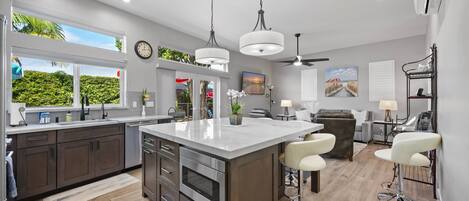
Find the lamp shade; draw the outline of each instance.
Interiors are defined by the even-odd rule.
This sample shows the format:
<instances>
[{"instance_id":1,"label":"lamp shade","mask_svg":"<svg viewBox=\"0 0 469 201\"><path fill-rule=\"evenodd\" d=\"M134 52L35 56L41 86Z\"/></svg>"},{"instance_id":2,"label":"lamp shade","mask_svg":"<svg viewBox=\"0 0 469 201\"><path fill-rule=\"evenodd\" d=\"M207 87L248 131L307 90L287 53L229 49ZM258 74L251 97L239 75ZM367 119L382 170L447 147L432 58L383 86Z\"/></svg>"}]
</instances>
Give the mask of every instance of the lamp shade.
<instances>
[{"instance_id":1,"label":"lamp shade","mask_svg":"<svg viewBox=\"0 0 469 201\"><path fill-rule=\"evenodd\" d=\"M390 110L394 111L398 110L397 102L394 100L381 100L379 103L379 109L382 110Z\"/></svg>"},{"instance_id":2,"label":"lamp shade","mask_svg":"<svg viewBox=\"0 0 469 201\"><path fill-rule=\"evenodd\" d=\"M241 37L239 42L240 52L247 55L256 56L262 56L273 55L282 52L284 49L284 35L278 32L273 31L269 30L263 30L259 31L255 31L245 34Z\"/></svg>"},{"instance_id":3,"label":"lamp shade","mask_svg":"<svg viewBox=\"0 0 469 201\"><path fill-rule=\"evenodd\" d=\"M281 100L281 107L292 107L292 101L290 100Z\"/></svg>"},{"instance_id":4,"label":"lamp shade","mask_svg":"<svg viewBox=\"0 0 469 201\"><path fill-rule=\"evenodd\" d=\"M195 59L197 63L204 64L225 64L229 63L229 51L225 49L212 47L209 47L205 48L201 48L196 50L195 53Z\"/></svg>"}]
</instances>

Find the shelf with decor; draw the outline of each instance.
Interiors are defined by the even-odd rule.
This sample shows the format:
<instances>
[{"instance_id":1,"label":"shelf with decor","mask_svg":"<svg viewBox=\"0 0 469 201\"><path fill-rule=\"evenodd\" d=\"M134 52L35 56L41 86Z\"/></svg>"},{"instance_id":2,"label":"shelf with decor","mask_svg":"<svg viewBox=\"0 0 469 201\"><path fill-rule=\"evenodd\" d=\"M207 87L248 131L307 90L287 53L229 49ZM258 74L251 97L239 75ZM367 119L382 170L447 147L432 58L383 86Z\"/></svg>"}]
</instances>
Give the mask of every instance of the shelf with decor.
<instances>
[{"instance_id":1,"label":"shelf with decor","mask_svg":"<svg viewBox=\"0 0 469 201\"><path fill-rule=\"evenodd\" d=\"M420 60L407 63L402 66L402 71L406 74L407 102L407 113L403 123L410 121L411 107L411 100L427 100L430 105L430 110L425 112L431 113L431 127L428 132L438 133L437 108L438 93L437 82L438 73L437 68L437 48L435 43L431 47L431 54ZM431 162L430 166L417 168L409 166L405 168L405 179L409 181L418 182L423 184L432 185L434 197L436 198L436 151L434 150L427 153ZM412 80L421 80L427 78L430 84L429 94L412 94L411 90ZM419 66L416 68L411 66L417 65Z\"/></svg>"}]
</instances>

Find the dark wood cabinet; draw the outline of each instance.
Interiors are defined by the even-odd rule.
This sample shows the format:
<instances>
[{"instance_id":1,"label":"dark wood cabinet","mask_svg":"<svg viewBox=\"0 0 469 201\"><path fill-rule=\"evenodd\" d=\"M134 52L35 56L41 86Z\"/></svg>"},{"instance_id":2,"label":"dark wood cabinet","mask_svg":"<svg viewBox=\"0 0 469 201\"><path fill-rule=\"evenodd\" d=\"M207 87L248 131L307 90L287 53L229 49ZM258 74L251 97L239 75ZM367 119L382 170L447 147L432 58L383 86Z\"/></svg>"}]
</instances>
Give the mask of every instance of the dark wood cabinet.
<instances>
[{"instance_id":1,"label":"dark wood cabinet","mask_svg":"<svg viewBox=\"0 0 469 201\"><path fill-rule=\"evenodd\" d=\"M8 146L8 150L14 151L14 164L18 190L18 199L30 199L37 198L49 192L63 189L68 186L82 182L91 181L95 178L106 175L119 172L124 169L124 155L125 149L124 134L125 130L123 124L110 125L80 128L20 134L8 137L13 139L12 144Z\"/></svg>"},{"instance_id":2,"label":"dark wood cabinet","mask_svg":"<svg viewBox=\"0 0 469 201\"><path fill-rule=\"evenodd\" d=\"M179 192L178 188L175 189L173 185L165 182L165 180L158 179L158 188L157 193L158 191L157 201L179 201Z\"/></svg>"},{"instance_id":3,"label":"dark wood cabinet","mask_svg":"<svg viewBox=\"0 0 469 201\"><path fill-rule=\"evenodd\" d=\"M57 177L58 187L62 187L83 181L90 179L94 177L94 157L93 159L94 140L84 140L80 141L66 143L58 144L58 168Z\"/></svg>"},{"instance_id":4,"label":"dark wood cabinet","mask_svg":"<svg viewBox=\"0 0 469 201\"><path fill-rule=\"evenodd\" d=\"M142 185L143 191L143 195L148 197L149 200L154 201L179 201L179 145L176 143L161 139L149 134L144 133L142 142L143 144L143 153L142 157L143 169L142 167L143 177Z\"/></svg>"},{"instance_id":5,"label":"dark wood cabinet","mask_svg":"<svg viewBox=\"0 0 469 201\"><path fill-rule=\"evenodd\" d=\"M96 139L96 147L94 155L95 163L95 175L96 177L104 175L118 171L124 169L124 135L117 135L116 136L112 136L100 138Z\"/></svg>"},{"instance_id":6,"label":"dark wood cabinet","mask_svg":"<svg viewBox=\"0 0 469 201\"><path fill-rule=\"evenodd\" d=\"M124 169L124 134L119 126L112 127L108 126L103 127L96 127L96 131L89 128L65 130L58 132L58 138L59 142L67 142L58 144L58 186L62 187L91 179L97 177L116 172ZM94 133L98 131L102 133L96 136L105 136L107 137L90 138L89 132ZM110 130L103 129L108 127Z\"/></svg>"},{"instance_id":7,"label":"dark wood cabinet","mask_svg":"<svg viewBox=\"0 0 469 201\"><path fill-rule=\"evenodd\" d=\"M156 195L157 197L157 172L158 166L157 159L157 155L156 151L151 149L152 148L144 147L142 149L143 153L142 154L142 163L144 167L143 169L142 167L142 176L143 182L142 180L143 195L148 197L150 201L155 201L157 200Z\"/></svg>"},{"instance_id":8,"label":"dark wood cabinet","mask_svg":"<svg viewBox=\"0 0 469 201\"><path fill-rule=\"evenodd\" d=\"M17 154L17 174L18 198L20 199L36 195L56 189L56 145L50 145L46 146L33 147L31 148L18 149Z\"/></svg>"}]
</instances>

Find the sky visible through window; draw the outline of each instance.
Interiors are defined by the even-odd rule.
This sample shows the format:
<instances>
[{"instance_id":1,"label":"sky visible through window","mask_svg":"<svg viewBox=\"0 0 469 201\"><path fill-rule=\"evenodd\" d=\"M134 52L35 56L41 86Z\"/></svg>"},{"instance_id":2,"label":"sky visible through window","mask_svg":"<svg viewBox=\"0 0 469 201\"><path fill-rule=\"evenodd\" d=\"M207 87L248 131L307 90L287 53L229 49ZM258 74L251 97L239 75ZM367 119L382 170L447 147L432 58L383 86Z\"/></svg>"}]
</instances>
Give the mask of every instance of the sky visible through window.
<instances>
[{"instance_id":1,"label":"sky visible through window","mask_svg":"<svg viewBox=\"0 0 469 201\"><path fill-rule=\"evenodd\" d=\"M85 30L62 24L59 25L63 28L63 29L65 37L65 41L72 43L80 44L95 47L116 51L120 51L116 46L115 42L117 38L110 36L90 31Z\"/></svg>"}]
</instances>

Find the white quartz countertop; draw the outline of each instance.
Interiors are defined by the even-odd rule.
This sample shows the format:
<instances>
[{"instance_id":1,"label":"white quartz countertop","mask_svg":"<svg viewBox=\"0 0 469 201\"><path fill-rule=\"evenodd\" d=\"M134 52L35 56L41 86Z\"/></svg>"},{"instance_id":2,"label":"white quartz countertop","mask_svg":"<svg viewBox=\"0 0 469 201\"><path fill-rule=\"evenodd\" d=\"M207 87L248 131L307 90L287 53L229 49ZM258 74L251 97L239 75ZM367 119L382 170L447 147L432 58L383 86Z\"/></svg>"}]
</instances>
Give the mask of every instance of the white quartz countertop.
<instances>
[{"instance_id":1,"label":"white quartz countertop","mask_svg":"<svg viewBox=\"0 0 469 201\"><path fill-rule=\"evenodd\" d=\"M140 127L140 131L199 150L219 156L226 159L232 159L241 156L290 140L295 139L306 134L320 130L324 128L323 124L318 124L301 121L284 121L264 119L248 118L243 118L243 125L239 126L230 126L228 118L220 118L222 119L203 120L144 126Z\"/></svg>"},{"instance_id":2,"label":"white quartz countertop","mask_svg":"<svg viewBox=\"0 0 469 201\"><path fill-rule=\"evenodd\" d=\"M28 124L28 126L14 127L6 127L6 131L7 135L21 134L25 133L40 132L54 130L58 130L75 128L79 128L96 126L111 125L113 124L128 123L144 121L158 120L165 119L170 119L174 117L166 115L154 115L145 117L139 116L125 117L111 118L106 121L86 122L73 124L63 125L55 123L45 124Z\"/></svg>"}]
</instances>

